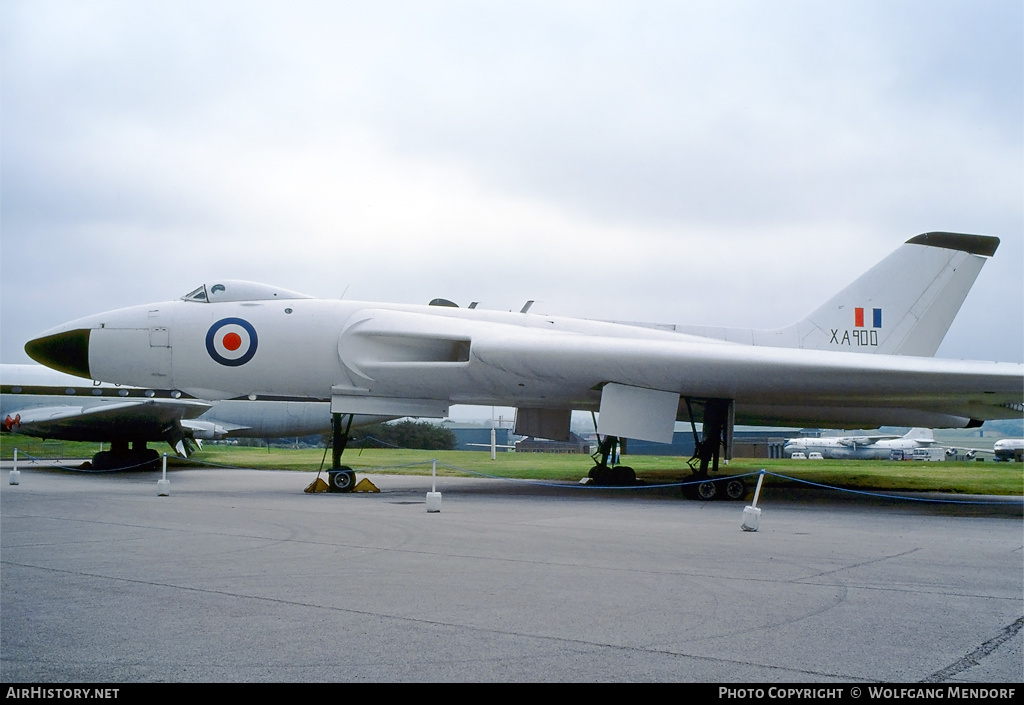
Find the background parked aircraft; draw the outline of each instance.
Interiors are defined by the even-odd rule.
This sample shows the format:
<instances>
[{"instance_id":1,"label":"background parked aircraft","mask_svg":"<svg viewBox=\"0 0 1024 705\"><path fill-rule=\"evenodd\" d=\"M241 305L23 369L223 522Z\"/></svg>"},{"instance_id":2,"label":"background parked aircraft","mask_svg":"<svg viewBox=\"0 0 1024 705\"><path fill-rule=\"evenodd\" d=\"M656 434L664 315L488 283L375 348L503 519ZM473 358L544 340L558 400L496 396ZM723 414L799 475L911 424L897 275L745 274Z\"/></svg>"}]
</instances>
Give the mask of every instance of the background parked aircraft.
<instances>
[{"instance_id":1,"label":"background parked aircraft","mask_svg":"<svg viewBox=\"0 0 1024 705\"><path fill-rule=\"evenodd\" d=\"M1024 439L1003 439L996 441L993 448L994 458L997 461L1008 461L1015 460L1018 462L1024 462Z\"/></svg>"},{"instance_id":2,"label":"background parked aircraft","mask_svg":"<svg viewBox=\"0 0 1024 705\"><path fill-rule=\"evenodd\" d=\"M811 453L820 453L823 459L890 459L892 450L912 451L919 448L941 448L947 456L962 456L970 460L980 454L993 455L996 461L1021 460L1024 455L1024 439L1009 438L996 440L992 448L983 448L960 446L939 446L930 429L914 428L902 436L883 434L860 434L856 435L812 438L806 437L788 439L784 447L784 455L788 457L796 453L802 453L809 457Z\"/></svg>"},{"instance_id":3,"label":"background parked aircraft","mask_svg":"<svg viewBox=\"0 0 1024 705\"><path fill-rule=\"evenodd\" d=\"M934 447L936 443L931 429L921 428L913 428L903 436L896 436L889 434L865 434L846 436L788 439L784 446L784 455L790 457L795 452L808 454L814 452L820 453L824 459L889 459L892 451Z\"/></svg>"},{"instance_id":4,"label":"background parked aircraft","mask_svg":"<svg viewBox=\"0 0 1024 705\"><path fill-rule=\"evenodd\" d=\"M195 398L176 390L150 389L102 383L69 375L40 366L3 364L0 368L0 415L3 431L59 440L110 442L111 449L94 455L93 466L99 468L130 467L155 461L160 454L146 446L148 442L165 441L180 455L190 454L196 442L234 437L272 438L326 433L331 428L330 403L279 399L236 399L211 402ZM371 424L383 418L368 418L359 421Z\"/></svg>"}]
</instances>

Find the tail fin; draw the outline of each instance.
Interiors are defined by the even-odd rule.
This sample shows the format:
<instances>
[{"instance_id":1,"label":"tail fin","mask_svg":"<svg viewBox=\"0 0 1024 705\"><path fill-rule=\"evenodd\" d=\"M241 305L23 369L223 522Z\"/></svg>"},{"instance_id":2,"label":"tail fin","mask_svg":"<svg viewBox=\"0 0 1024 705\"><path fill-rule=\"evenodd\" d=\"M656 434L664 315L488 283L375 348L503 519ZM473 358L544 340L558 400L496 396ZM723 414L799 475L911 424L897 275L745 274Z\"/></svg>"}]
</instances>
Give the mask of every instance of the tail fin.
<instances>
[{"instance_id":1,"label":"tail fin","mask_svg":"<svg viewBox=\"0 0 1024 705\"><path fill-rule=\"evenodd\" d=\"M993 255L1000 243L997 237L940 232L930 232L912 238L807 317L788 327L776 330L749 330L675 326L677 331L726 339L735 342L766 346L924 356L934 355L986 260Z\"/></svg>"},{"instance_id":2,"label":"tail fin","mask_svg":"<svg viewBox=\"0 0 1024 705\"><path fill-rule=\"evenodd\" d=\"M911 428L910 431L903 436L904 439L913 440L924 442L935 441L932 429L926 428Z\"/></svg>"},{"instance_id":3,"label":"tail fin","mask_svg":"<svg viewBox=\"0 0 1024 705\"><path fill-rule=\"evenodd\" d=\"M931 232L911 239L810 315L784 331L795 338L796 347L924 356L934 355L986 260L993 255L1000 243L997 237L938 232Z\"/></svg>"}]
</instances>

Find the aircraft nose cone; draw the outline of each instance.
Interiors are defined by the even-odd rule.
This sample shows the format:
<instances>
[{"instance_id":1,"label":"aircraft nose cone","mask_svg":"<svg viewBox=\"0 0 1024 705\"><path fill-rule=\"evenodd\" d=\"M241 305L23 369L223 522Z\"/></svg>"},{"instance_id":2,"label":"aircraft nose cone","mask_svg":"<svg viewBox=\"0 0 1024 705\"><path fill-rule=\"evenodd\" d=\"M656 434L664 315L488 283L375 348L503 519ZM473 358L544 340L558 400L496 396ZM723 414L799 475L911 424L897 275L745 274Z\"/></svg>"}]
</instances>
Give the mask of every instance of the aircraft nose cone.
<instances>
[{"instance_id":1,"label":"aircraft nose cone","mask_svg":"<svg viewBox=\"0 0 1024 705\"><path fill-rule=\"evenodd\" d=\"M91 378L89 366L89 344L91 329L74 329L34 339L25 344L25 352L34 360L53 369L84 378Z\"/></svg>"}]
</instances>

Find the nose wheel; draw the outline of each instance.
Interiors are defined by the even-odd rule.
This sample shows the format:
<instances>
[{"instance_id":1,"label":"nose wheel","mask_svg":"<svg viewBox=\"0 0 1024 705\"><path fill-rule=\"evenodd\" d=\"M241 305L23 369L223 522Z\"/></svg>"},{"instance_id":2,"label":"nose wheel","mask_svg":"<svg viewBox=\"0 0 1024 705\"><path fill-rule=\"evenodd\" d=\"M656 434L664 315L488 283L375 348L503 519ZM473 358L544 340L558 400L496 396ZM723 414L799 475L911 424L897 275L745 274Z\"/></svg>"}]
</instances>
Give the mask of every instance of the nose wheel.
<instances>
[{"instance_id":1,"label":"nose wheel","mask_svg":"<svg viewBox=\"0 0 1024 705\"><path fill-rule=\"evenodd\" d=\"M346 466L342 466L337 469L332 469L328 472L329 484L332 491L339 492L351 492L356 483L356 479L355 472L350 468Z\"/></svg>"}]
</instances>

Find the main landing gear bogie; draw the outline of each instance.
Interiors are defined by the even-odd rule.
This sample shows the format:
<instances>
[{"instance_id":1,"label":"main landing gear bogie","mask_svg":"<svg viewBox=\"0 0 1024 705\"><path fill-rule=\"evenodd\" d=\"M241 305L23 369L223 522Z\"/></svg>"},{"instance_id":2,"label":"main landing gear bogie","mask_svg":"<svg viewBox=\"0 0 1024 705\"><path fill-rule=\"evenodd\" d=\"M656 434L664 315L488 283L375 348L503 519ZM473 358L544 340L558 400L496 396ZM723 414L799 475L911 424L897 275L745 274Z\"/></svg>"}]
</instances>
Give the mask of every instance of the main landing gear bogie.
<instances>
[{"instance_id":1,"label":"main landing gear bogie","mask_svg":"<svg viewBox=\"0 0 1024 705\"><path fill-rule=\"evenodd\" d=\"M692 482L682 485L682 491L685 498L703 501L721 500L739 501L745 498L747 490L746 484L742 478L733 477L720 479L707 479Z\"/></svg>"},{"instance_id":2,"label":"main landing gear bogie","mask_svg":"<svg viewBox=\"0 0 1024 705\"><path fill-rule=\"evenodd\" d=\"M130 470L151 471L159 468L160 458L159 452L146 446L145 441L112 441L110 450L97 452L91 459L91 469L98 471L109 471L113 470L126 471Z\"/></svg>"},{"instance_id":3,"label":"main landing gear bogie","mask_svg":"<svg viewBox=\"0 0 1024 705\"><path fill-rule=\"evenodd\" d=\"M606 486L630 486L636 484L636 475L634 469L628 466L620 465L610 467L604 464L597 464L590 471L588 475L595 485Z\"/></svg>"},{"instance_id":4,"label":"main landing gear bogie","mask_svg":"<svg viewBox=\"0 0 1024 705\"><path fill-rule=\"evenodd\" d=\"M636 474L633 468L623 465L610 465L617 453L615 451L624 441L618 437L606 436L600 441L598 451L592 455L595 464L588 474L593 483L600 486L630 486L636 484Z\"/></svg>"},{"instance_id":5,"label":"main landing gear bogie","mask_svg":"<svg viewBox=\"0 0 1024 705\"><path fill-rule=\"evenodd\" d=\"M681 487L686 498L704 501L723 499L735 501L742 500L746 494L746 485L742 478L736 477L717 478L708 473L718 473L720 459L724 458L727 462L731 455L732 439L734 424L734 403L731 399L713 398L701 400L685 398L686 407L694 440L694 453L688 462L693 472L691 481ZM703 423L702 434L698 435L693 407L695 403L703 407Z\"/></svg>"}]
</instances>

